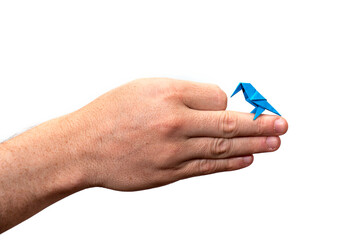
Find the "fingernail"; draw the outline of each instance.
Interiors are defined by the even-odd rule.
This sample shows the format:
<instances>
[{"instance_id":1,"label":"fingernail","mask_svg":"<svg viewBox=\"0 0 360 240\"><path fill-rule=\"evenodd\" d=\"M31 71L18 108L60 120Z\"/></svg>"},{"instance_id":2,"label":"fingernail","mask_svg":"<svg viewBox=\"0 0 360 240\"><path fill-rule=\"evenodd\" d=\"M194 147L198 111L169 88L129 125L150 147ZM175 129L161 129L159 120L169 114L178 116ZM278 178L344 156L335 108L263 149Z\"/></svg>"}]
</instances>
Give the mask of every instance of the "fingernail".
<instances>
[{"instance_id":1,"label":"fingernail","mask_svg":"<svg viewBox=\"0 0 360 240\"><path fill-rule=\"evenodd\" d=\"M248 165L249 164L251 164L253 160L253 156L247 156L243 157L243 162Z\"/></svg>"},{"instance_id":2,"label":"fingernail","mask_svg":"<svg viewBox=\"0 0 360 240\"><path fill-rule=\"evenodd\" d=\"M274 127L275 133L285 133L286 131L286 121L282 118L280 118L276 120L274 124Z\"/></svg>"},{"instance_id":3,"label":"fingernail","mask_svg":"<svg viewBox=\"0 0 360 240\"><path fill-rule=\"evenodd\" d=\"M267 145L270 150L273 150L277 148L278 146L278 137L267 137L266 142Z\"/></svg>"}]
</instances>

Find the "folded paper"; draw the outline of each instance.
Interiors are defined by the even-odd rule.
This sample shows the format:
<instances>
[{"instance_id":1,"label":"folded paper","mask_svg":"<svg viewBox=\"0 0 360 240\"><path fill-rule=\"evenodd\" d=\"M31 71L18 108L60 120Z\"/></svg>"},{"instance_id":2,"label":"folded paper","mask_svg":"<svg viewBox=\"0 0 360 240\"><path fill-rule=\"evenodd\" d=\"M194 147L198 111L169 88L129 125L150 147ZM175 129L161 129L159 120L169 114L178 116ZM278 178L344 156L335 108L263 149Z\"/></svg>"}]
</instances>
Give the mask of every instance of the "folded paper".
<instances>
[{"instance_id":1,"label":"folded paper","mask_svg":"<svg viewBox=\"0 0 360 240\"><path fill-rule=\"evenodd\" d=\"M254 119L255 120L265 109L270 111L280 116L281 116L268 102L250 83L244 83L240 82L231 97L233 96L237 93L242 90L246 101L253 105L255 108L250 112L255 114Z\"/></svg>"}]
</instances>

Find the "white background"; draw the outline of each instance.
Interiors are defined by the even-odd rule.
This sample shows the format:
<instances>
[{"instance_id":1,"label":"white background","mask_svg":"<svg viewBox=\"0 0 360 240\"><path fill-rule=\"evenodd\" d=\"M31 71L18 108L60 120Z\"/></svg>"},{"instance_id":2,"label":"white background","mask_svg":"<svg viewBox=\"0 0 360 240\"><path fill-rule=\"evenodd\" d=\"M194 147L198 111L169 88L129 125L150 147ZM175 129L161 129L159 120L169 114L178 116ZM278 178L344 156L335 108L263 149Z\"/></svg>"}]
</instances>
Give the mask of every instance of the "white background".
<instances>
[{"instance_id":1,"label":"white background","mask_svg":"<svg viewBox=\"0 0 360 240\"><path fill-rule=\"evenodd\" d=\"M254 165L239 171L189 179L161 188L139 192L127 193L96 188L83 191L58 202L23 223L1 235L1 239L245 239L360 239L360 210L359 103L357 87L360 79L360 1L303 0L299 1L145 1L82 1L74 0L52 1L0 1L0 139L5 139L36 124L78 109L101 94L130 80L142 77L169 77L218 84L229 95L240 81L251 82L289 122L289 131L282 139L282 148L274 153L256 155ZM252 110L240 94L229 101L229 109L247 112Z\"/></svg>"}]
</instances>

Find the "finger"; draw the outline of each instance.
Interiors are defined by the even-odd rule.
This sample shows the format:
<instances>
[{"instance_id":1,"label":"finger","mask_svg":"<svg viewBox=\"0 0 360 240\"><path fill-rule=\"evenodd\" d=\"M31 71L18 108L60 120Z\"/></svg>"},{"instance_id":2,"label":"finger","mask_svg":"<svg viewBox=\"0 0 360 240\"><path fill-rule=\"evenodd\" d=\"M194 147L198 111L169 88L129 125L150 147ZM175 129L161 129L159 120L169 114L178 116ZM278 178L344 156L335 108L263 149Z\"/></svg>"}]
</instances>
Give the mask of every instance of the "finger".
<instances>
[{"instance_id":1,"label":"finger","mask_svg":"<svg viewBox=\"0 0 360 240\"><path fill-rule=\"evenodd\" d=\"M192 137L222 137L227 138L249 136L264 136L281 135L287 132L288 125L285 119L279 116L269 115L262 115L255 120L253 120L255 114L229 111L193 111L193 113L188 115L186 129L187 136Z\"/></svg>"},{"instance_id":2,"label":"finger","mask_svg":"<svg viewBox=\"0 0 360 240\"><path fill-rule=\"evenodd\" d=\"M266 137L260 136L262 137L253 137L231 138L194 138L188 139L187 144L188 144L187 151L187 159L195 159L199 158L218 159L236 157L250 155L257 153L270 152L276 151L281 145L281 141L279 137L275 136Z\"/></svg>"},{"instance_id":3,"label":"finger","mask_svg":"<svg viewBox=\"0 0 360 240\"><path fill-rule=\"evenodd\" d=\"M217 86L218 85L193 82L184 81L183 89L182 91L181 98L184 104L188 107L192 109L199 110L215 110L213 111L221 110L225 110L227 106L227 97L226 93Z\"/></svg>"},{"instance_id":4,"label":"finger","mask_svg":"<svg viewBox=\"0 0 360 240\"><path fill-rule=\"evenodd\" d=\"M179 177L180 179L204 175L211 174L219 172L232 171L244 168L252 164L253 160L253 156L244 156L240 157L225 159L205 159L193 160L186 163L183 167L179 169Z\"/></svg>"}]
</instances>

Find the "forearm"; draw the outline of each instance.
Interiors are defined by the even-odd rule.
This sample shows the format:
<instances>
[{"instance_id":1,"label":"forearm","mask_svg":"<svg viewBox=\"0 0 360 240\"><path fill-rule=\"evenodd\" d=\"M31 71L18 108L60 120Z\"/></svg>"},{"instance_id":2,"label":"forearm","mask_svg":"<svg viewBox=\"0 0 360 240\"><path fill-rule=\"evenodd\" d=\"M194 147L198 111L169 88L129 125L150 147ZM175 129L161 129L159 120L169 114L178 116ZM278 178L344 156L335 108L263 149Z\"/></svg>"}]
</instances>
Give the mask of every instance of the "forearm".
<instances>
[{"instance_id":1,"label":"forearm","mask_svg":"<svg viewBox=\"0 0 360 240\"><path fill-rule=\"evenodd\" d=\"M61 117L47 122L24 133L6 142L0 144L0 233L23 221L55 202L69 195L86 187L85 174L79 163L78 146L74 145L73 140L79 137L78 129L68 122L67 117Z\"/></svg>"}]
</instances>

